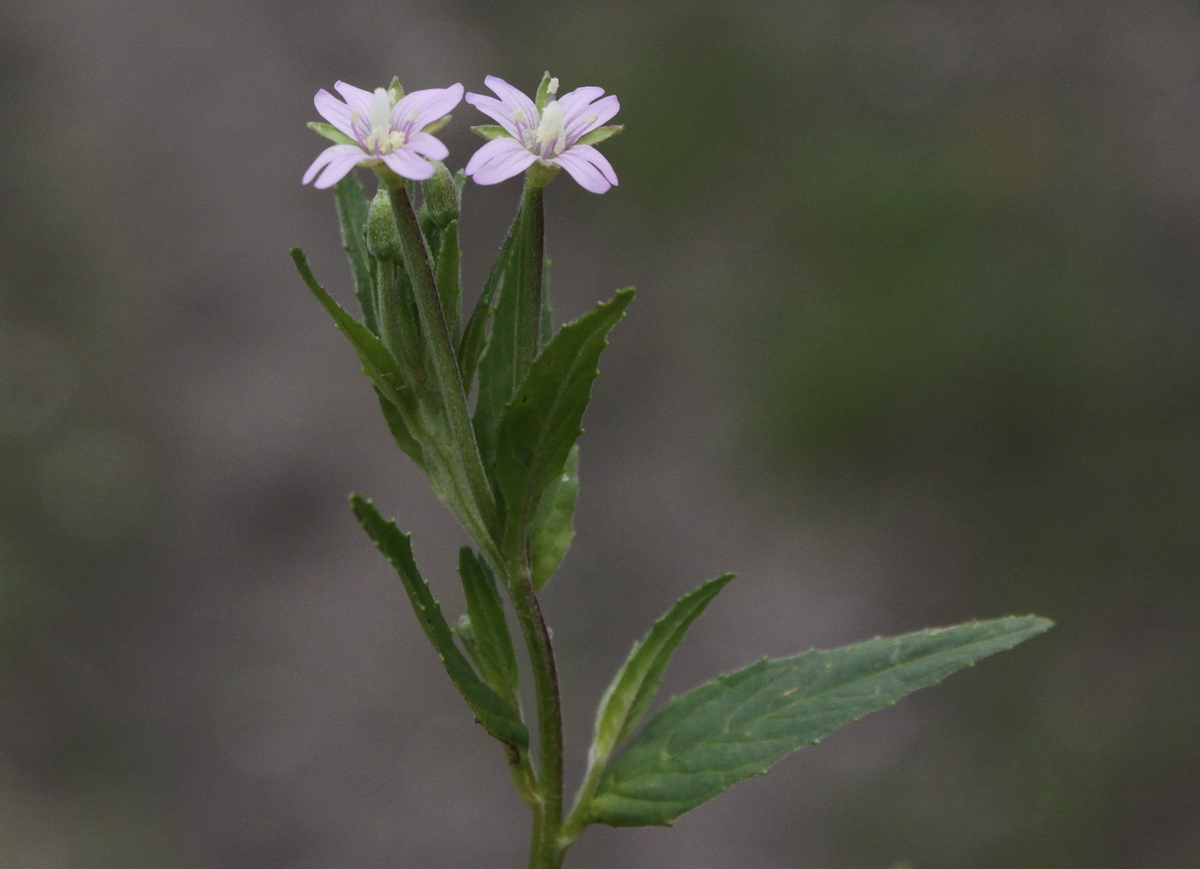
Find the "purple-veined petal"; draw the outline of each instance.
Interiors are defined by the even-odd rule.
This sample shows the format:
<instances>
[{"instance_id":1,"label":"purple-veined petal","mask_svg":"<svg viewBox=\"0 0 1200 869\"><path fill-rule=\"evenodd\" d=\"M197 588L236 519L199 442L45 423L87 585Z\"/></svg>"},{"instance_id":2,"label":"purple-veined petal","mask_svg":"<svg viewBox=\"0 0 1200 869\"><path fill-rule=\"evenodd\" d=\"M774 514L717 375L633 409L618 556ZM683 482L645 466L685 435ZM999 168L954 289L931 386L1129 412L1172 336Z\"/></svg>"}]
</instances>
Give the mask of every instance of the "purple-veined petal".
<instances>
[{"instance_id":1,"label":"purple-veined petal","mask_svg":"<svg viewBox=\"0 0 1200 869\"><path fill-rule=\"evenodd\" d=\"M620 109L619 99L614 95L610 95L590 104L581 104L573 108L571 113L565 113L564 122L566 134L568 141L573 142L585 134L607 123Z\"/></svg>"},{"instance_id":2,"label":"purple-veined petal","mask_svg":"<svg viewBox=\"0 0 1200 869\"><path fill-rule=\"evenodd\" d=\"M411 136L405 148L411 150L420 156L443 161L449 154L448 148L436 137L428 133L418 132Z\"/></svg>"},{"instance_id":3,"label":"purple-veined petal","mask_svg":"<svg viewBox=\"0 0 1200 869\"><path fill-rule=\"evenodd\" d=\"M320 89L314 97L314 104L319 114L340 131L353 138L355 134L350 122L351 110L348 105L341 101L324 89Z\"/></svg>"},{"instance_id":4,"label":"purple-veined petal","mask_svg":"<svg viewBox=\"0 0 1200 869\"><path fill-rule=\"evenodd\" d=\"M521 91L503 80L495 76L485 76L485 84L499 96L502 102L515 111L520 110L526 119L538 119L539 114L533 101ZM536 127L536 120L531 120L532 125Z\"/></svg>"},{"instance_id":5,"label":"purple-veined petal","mask_svg":"<svg viewBox=\"0 0 1200 869\"><path fill-rule=\"evenodd\" d=\"M458 83L446 88L437 88L415 91L406 95L392 108L391 121L393 129L406 129L419 130L450 113L463 97L463 86Z\"/></svg>"},{"instance_id":6,"label":"purple-veined petal","mask_svg":"<svg viewBox=\"0 0 1200 869\"><path fill-rule=\"evenodd\" d=\"M397 174L403 177L415 180L424 180L432 177L436 170L433 164L424 159L408 148L403 148L382 156L383 162Z\"/></svg>"},{"instance_id":7,"label":"purple-veined petal","mask_svg":"<svg viewBox=\"0 0 1200 869\"><path fill-rule=\"evenodd\" d=\"M306 171L302 179L302 184L306 184L313 180L321 170L334 161L340 162L344 159L348 159L353 155L355 163L367 156L361 149L354 145L338 144L326 148L318 156Z\"/></svg>"},{"instance_id":8,"label":"purple-veined petal","mask_svg":"<svg viewBox=\"0 0 1200 869\"><path fill-rule=\"evenodd\" d=\"M331 187L348 174L356 165L368 156L355 146L341 145L333 148L345 149L336 154L328 155L327 164L313 182L313 186L318 189L325 189ZM333 149L326 149L326 154Z\"/></svg>"},{"instance_id":9,"label":"purple-veined petal","mask_svg":"<svg viewBox=\"0 0 1200 869\"><path fill-rule=\"evenodd\" d=\"M466 174L483 186L498 183L521 173L537 159L535 155L524 148L514 139L504 138L488 141L471 157L465 169Z\"/></svg>"},{"instance_id":10,"label":"purple-veined petal","mask_svg":"<svg viewBox=\"0 0 1200 869\"><path fill-rule=\"evenodd\" d=\"M351 111L357 110L361 116L369 117L373 96L373 92L361 89L339 80L334 86L335 90L343 97Z\"/></svg>"},{"instance_id":11,"label":"purple-veined petal","mask_svg":"<svg viewBox=\"0 0 1200 869\"><path fill-rule=\"evenodd\" d=\"M570 119L574 109L592 103L604 94L604 88L593 86L580 87L557 98L564 111L565 118Z\"/></svg>"},{"instance_id":12,"label":"purple-veined petal","mask_svg":"<svg viewBox=\"0 0 1200 869\"><path fill-rule=\"evenodd\" d=\"M505 103L493 97L480 94L468 93L465 98L468 103L495 120L512 136L519 138L521 133L513 115L513 109Z\"/></svg>"},{"instance_id":13,"label":"purple-veined petal","mask_svg":"<svg viewBox=\"0 0 1200 869\"><path fill-rule=\"evenodd\" d=\"M608 190L617 183L616 174L605 157L590 146L578 145L549 162L560 166L568 172L581 187L590 192L601 194Z\"/></svg>"}]
</instances>

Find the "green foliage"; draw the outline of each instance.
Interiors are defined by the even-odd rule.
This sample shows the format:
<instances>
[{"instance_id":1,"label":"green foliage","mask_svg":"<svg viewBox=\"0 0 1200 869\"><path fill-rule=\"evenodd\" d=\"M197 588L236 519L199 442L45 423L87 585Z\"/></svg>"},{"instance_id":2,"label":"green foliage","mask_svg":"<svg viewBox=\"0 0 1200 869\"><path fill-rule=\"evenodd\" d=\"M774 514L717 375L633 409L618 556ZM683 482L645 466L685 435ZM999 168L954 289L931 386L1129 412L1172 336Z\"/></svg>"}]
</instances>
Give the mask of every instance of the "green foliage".
<instances>
[{"instance_id":1,"label":"green foliage","mask_svg":"<svg viewBox=\"0 0 1200 869\"><path fill-rule=\"evenodd\" d=\"M582 432L580 424L589 399L591 385L596 376L598 359L605 346L607 333L622 317L634 294L632 288L618 291L612 300L601 304L578 320L565 326L554 336L535 360L519 390L505 409L496 434L495 477L505 501L510 523L529 520L539 498L553 479L562 473L571 449Z\"/></svg>"},{"instance_id":2,"label":"green foliage","mask_svg":"<svg viewBox=\"0 0 1200 869\"><path fill-rule=\"evenodd\" d=\"M678 600L667 613L656 622L643 640L635 643L626 661L618 671L602 698L598 710L593 741L590 752L589 767L605 764L615 748L628 738L641 721L653 700L671 656L692 623L725 586L734 578L734 574L725 574L706 583Z\"/></svg>"},{"instance_id":3,"label":"green foliage","mask_svg":"<svg viewBox=\"0 0 1200 869\"><path fill-rule=\"evenodd\" d=\"M518 675L517 661L502 602L493 573L484 560L469 547L461 547L459 555L459 571L463 586L472 641L471 653L484 681L515 707L517 703Z\"/></svg>"},{"instance_id":4,"label":"green foliage","mask_svg":"<svg viewBox=\"0 0 1200 869\"><path fill-rule=\"evenodd\" d=\"M366 247L365 230L369 206L361 183L352 172L335 184L334 189L343 245L349 261L354 281L356 296L361 308L366 326L374 333L379 334L377 321L370 264Z\"/></svg>"},{"instance_id":5,"label":"green foliage","mask_svg":"<svg viewBox=\"0 0 1200 869\"><path fill-rule=\"evenodd\" d=\"M552 480L541 497L531 525L531 555L534 590L540 591L557 571L575 535L573 521L579 486L578 465L578 445L571 449L563 472Z\"/></svg>"},{"instance_id":6,"label":"green foliage","mask_svg":"<svg viewBox=\"0 0 1200 869\"><path fill-rule=\"evenodd\" d=\"M458 350L458 356L464 391L469 394L487 344L487 327L493 311L492 300L505 275L510 261L516 224L514 224L505 239L491 268L480 296L462 335ZM479 412L477 408L475 422L477 437L480 429ZM494 418L499 418L497 409Z\"/></svg>"},{"instance_id":7,"label":"green foliage","mask_svg":"<svg viewBox=\"0 0 1200 869\"><path fill-rule=\"evenodd\" d=\"M477 367L479 384L473 421L479 449L486 468L494 461L496 432L503 409L517 388L517 334L519 285L517 252L520 239L520 220L519 216L511 228L492 270L463 340L463 367L471 366L471 357L481 351ZM492 320L490 336L483 347L485 324L489 312ZM476 335L470 334L477 323ZM489 308L483 309L486 297ZM464 376L464 389L469 385Z\"/></svg>"},{"instance_id":8,"label":"green foliage","mask_svg":"<svg viewBox=\"0 0 1200 869\"><path fill-rule=\"evenodd\" d=\"M913 690L936 683L950 673L995 652L1007 649L1051 627L1051 621L1030 616L969 623L950 628L926 630L829 651L810 651L791 658L763 660L735 673L725 675L670 701L608 765L591 802L589 820L617 826L669 825L674 819L744 779L765 773L772 764L802 746L814 744L833 730L872 711L891 705Z\"/></svg>"},{"instance_id":9,"label":"green foliage","mask_svg":"<svg viewBox=\"0 0 1200 869\"><path fill-rule=\"evenodd\" d=\"M451 220L443 231L437 260L436 283L444 314L451 335L456 341L459 335L461 315L461 258L458 233L458 220Z\"/></svg>"},{"instance_id":10,"label":"green foliage","mask_svg":"<svg viewBox=\"0 0 1200 869\"><path fill-rule=\"evenodd\" d=\"M393 521L383 519L371 502L355 494L351 496L352 507L359 522L381 552L397 571L417 617L429 641L433 645L455 686L466 700L480 723L490 735L515 749L525 749L528 745L528 732L515 705L504 699L478 677L466 658L454 642L452 632L428 586L418 572L411 550L410 535L400 532Z\"/></svg>"}]
</instances>

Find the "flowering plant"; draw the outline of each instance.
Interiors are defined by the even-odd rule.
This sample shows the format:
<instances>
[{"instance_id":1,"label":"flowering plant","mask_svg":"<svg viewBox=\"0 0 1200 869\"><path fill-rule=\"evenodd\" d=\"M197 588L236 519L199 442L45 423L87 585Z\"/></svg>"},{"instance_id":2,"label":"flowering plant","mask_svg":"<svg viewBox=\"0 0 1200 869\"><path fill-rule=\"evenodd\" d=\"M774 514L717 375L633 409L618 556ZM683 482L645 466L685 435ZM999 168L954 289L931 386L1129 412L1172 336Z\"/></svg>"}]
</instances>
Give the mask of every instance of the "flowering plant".
<instances>
[{"instance_id":1,"label":"flowering plant","mask_svg":"<svg viewBox=\"0 0 1200 869\"><path fill-rule=\"evenodd\" d=\"M376 393L385 421L399 449L427 474L433 489L459 520L473 543L460 551L459 570L467 611L451 625L414 561L409 537L358 494L350 502L363 529L396 570L424 632L483 730L500 742L517 791L533 811L530 869L559 868L569 847L592 823L620 826L670 825L675 818L835 729L984 657L1045 631L1051 623L1035 616L995 618L756 663L671 699L644 723L670 658L690 625L733 577L731 573L710 580L679 600L632 649L600 701L583 781L569 809L564 799L562 720L551 634L541 615L538 594L555 573L574 537L572 518L579 490L577 439L607 335L622 318L635 293L629 288L553 332L543 283L544 188L562 168L586 189L601 194L618 182L612 165L592 146L621 129L606 124L619 110L618 98L588 86L557 97L558 82L546 74L533 100L495 76L485 80L498 97L469 93L466 101L500 124L475 128L488 140L455 177L442 165L448 150L433 135L464 95L462 85L403 94L398 83L371 92L337 83L344 102L321 90L314 103L328 123L311 126L334 141L303 175L318 188L333 187L362 320L350 315L316 280L299 248L291 251L300 275L354 348ZM463 311L458 227L465 179L491 185L524 172L526 181L515 219L469 316ZM510 611L518 627L537 699L532 721L520 707L518 654L509 629ZM352 169L368 164L378 177L378 193L369 201Z\"/></svg>"}]
</instances>

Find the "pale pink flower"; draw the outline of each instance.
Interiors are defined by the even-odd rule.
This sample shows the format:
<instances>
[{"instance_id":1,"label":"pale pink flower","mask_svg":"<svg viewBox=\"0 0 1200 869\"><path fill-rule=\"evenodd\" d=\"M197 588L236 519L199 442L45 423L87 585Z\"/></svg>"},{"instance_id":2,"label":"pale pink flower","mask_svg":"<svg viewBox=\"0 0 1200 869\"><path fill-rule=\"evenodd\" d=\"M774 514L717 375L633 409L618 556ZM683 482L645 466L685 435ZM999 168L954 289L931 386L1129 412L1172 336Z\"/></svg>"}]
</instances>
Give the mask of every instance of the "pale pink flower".
<instances>
[{"instance_id":1,"label":"pale pink flower","mask_svg":"<svg viewBox=\"0 0 1200 869\"><path fill-rule=\"evenodd\" d=\"M444 118L462 99L464 89L460 83L446 88L414 91L397 100L394 92L382 87L370 92L339 81L334 85L344 102L323 89L317 92L314 101L317 111L351 142L332 145L322 152L305 173L301 183L313 181L314 187L325 189L335 184L359 164L383 163L400 176L415 180L426 180L434 174L436 168L428 160L443 160L449 152L442 142L426 130Z\"/></svg>"},{"instance_id":2,"label":"pale pink flower","mask_svg":"<svg viewBox=\"0 0 1200 869\"><path fill-rule=\"evenodd\" d=\"M494 76L488 76L484 81L500 98L472 93L466 94L466 101L498 122L507 135L498 135L485 144L472 156L464 171L481 185L495 184L519 174L538 161L544 165L564 168L585 190L602 194L618 183L616 174L608 160L593 147L580 139L597 130L619 111L619 101L615 95L603 96L604 88L584 87L550 100L540 112L532 100L513 86Z\"/></svg>"}]
</instances>

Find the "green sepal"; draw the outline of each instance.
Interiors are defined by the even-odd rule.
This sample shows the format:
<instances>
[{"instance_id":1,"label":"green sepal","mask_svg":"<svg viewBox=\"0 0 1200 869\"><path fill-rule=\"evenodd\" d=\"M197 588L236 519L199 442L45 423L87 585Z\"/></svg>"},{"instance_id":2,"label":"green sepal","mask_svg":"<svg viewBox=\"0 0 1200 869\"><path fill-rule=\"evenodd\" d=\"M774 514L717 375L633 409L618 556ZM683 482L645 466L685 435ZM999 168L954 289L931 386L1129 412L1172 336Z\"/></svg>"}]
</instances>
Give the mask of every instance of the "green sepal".
<instances>
[{"instance_id":1,"label":"green sepal","mask_svg":"<svg viewBox=\"0 0 1200 869\"><path fill-rule=\"evenodd\" d=\"M576 144L592 145L602 142L623 131L625 125L609 125L602 126L584 135L577 140Z\"/></svg>"},{"instance_id":2,"label":"green sepal","mask_svg":"<svg viewBox=\"0 0 1200 869\"><path fill-rule=\"evenodd\" d=\"M393 106L404 97L404 90L397 76L394 76L387 89Z\"/></svg>"},{"instance_id":3,"label":"green sepal","mask_svg":"<svg viewBox=\"0 0 1200 869\"><path fill-rule=\"evenodd\" d=\"M343 247L349 261L355 286L355 294L362 312L364 324L373 332L379 334L374 287L365 238L365 229L369 212L369 205L362 185L352 171L334 185L335 201L338 213Z\"/></svg>"},{"instance_id":4,"label":"green sepal","mask_svg":"<svg viewBox=\"0 0 1200 869\"><path fill-rule=\"evenodd\" d=\"M412 555L410 535L400 532L393 520L384 520L370 501L354 493L350 498L355 515L368 535L397 572L426 636L434 647L454 685L470 706L479 722L490 735L518 751L528 747L528 731L521 719L519 710L478 677L469 662L454 641L453 634L428 586L419 573Z\"/></svg>"},{"instance_id":5,"label":"green sepal","mask_svg":"<svg viewBox=\"0 0 1200 869\"><path fill-rule=\"evenodd\" d=\"M532 577L535 590L540 591L557 571L574 537L573 518L579 487L578 464L578 445L571 448L563 472L552 480L541 497L531 527L531 547Z\"/></svg>"},{"instance_id":6,"label":"green sepal","mask_svg":"<svg viewBox=\"0 0 1200 869\"><path fill-rule=\"evenodd\" d=\"M307 127L311 130L328 139L338 144L346 144L357 145L358 143L352 138L330 124L322 122L308 122Z\"/></svg>"},{"instance_id":7,"label":"green sepal","mask_svg":"<svg viewBox=\"0 0 1200 869\"><path fill-rule=\"evenodd\" d=\"M471 131L484 138L490 140L505 137L511 138L511 134L501 126L497 125L476 125L471 127Z\"/></svg>"},{"instance_id":8,"label":"green sepal","mask_svg":"<svg viewBox=\"0 0 1200 869\"><path fill-rule=\"evenodd\" d=\"M870 712L892 705L909 692L937 683L947 675L996 652L1008 649L1052 626L1050 620L1029 616L969 623L949 628L924 630L893 638L878 638L856 645L828 651L810 651L791 658L763 660L735 673L724 675L671 701L606 765L585 820L617 826L669 826L674 819L748 777L764 774L774 762Z\"/></svg>"},{"instance_id":9,"label":"green sepal","mask_svg":"<svg viewBox=\"0 0 1200 869\"><path fill-rule=\"evenodd\" d=\"M593 742L589 754L589 765L605 764L615 748L627 739L641 722L655 696L671 656L690 626L735 575L730 573L711 580L679 599L665 615L656 621L644 639L634 644L629 655L602 697L598 708Z\"/></svg>"},{"instance_id":10,"label":"green sepal","mask_svg":"<svg viewBox=\"0 0 1200 869\"><path fill-rule=\"evenodd\" d=\"M509 522L530 521L538 500L551 481L563 472L570 450L582 432L581 421L590 397L591 385L597 375L598 358L607 344L606 335L622 317L635 292L631 287L620 291L611 300L601 304L574 322L566 325L553 337L532 364L526 378L505 408L496 433L495 478L504 498Z\"/></svg>"},{"instance_id":11,"label":"green sepal","mask_svg":"<svg viewBox=\"0 0 1200 869\"><path fill-rule=\"evenodd\" d=\"M537 89L535 99L535 106L539 112L543 111L551 99L555 98L558 86L558 80L546 71Z\"/></svg>"},{"instance_id":12,"label":"green sepal","mask_svg":"<svg viewBox=\"0 0 1200 869\"><path fill-rule=\"evenodd\" d=\"M315 279L307 262L305 254L300 248L292 248L290 252L297 269L305 283L334 320L336 326L347 338L362 363L364 371L383 395L396 406L407 410L413 407L411 392L407 389L395 359L379 338L342 308Z\"/></svg>"},{"instance_id":13,"label":"green sepal","mask_svg":"<svg viewBox=\"0 0 1200 869\"><path fill-rule=\"evenodd\" d=\"M452 119L452 115L448 114L422 128L422 132L433 134L438 132L446 126Z\"/></svg>"},{"instance_id":14,"label":"green sepal","mask_svg":"<svg viewBox=\"0 0 1200 869\"><path fill-rule=\"evenodd\" d=\"M493 312L492 300L498 287L502 282L510 261L516 227L514 223L503 243L462 335L458 351L458 357L465 393L469 394L487 344L487 326ZM480 426L476 421L475 426L478 438ZM478 419L479 413L478 406L475 414Z\"/></svg>"},{"instance_id":15,"label":"green sepal","mask_svg":"<svg viewBox=\"0 0 1200 869\"><path fill-rule=\"evenodd\" d=\"M447 325L453 340L458 340L461 317L461 258L458 234L458 220L451 220L443 231L438 255L436 276L435 280Z\"/></svg>"},{"instance_id":16,"label":"green sepal","mask_svg":"<svg viewBox=\"0 0 1200 869\"><path fill-rule=\"evenodd\" d=\"M469 547L461 547L459 555L459 572L463 586L473 646L473 655L481 676L490 687L515 706L517 702L519 680L517 660L502 601L493 573L484 560Z\"/></svg>"}]
</instances>

